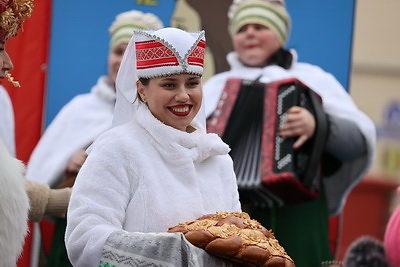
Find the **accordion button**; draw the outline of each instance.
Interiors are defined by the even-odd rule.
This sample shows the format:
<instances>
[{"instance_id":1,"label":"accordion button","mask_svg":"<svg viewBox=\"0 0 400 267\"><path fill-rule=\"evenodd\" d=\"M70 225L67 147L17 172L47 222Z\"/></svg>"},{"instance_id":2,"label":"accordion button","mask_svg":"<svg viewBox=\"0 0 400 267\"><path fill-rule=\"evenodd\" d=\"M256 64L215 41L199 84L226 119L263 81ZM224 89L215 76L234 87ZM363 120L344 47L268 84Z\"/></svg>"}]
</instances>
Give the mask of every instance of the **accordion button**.
<instances>
[{"instance_id":1,"label":"accordion button","mask_svg":"<svg viewBox=\"0 0 400 267\"><path fill-rule=\"evenodd\" d=\"M210 124L213 126L215 126L217 124L218 120L219 119L215 118L211 120Z\"/></svg>"}]
</instances>

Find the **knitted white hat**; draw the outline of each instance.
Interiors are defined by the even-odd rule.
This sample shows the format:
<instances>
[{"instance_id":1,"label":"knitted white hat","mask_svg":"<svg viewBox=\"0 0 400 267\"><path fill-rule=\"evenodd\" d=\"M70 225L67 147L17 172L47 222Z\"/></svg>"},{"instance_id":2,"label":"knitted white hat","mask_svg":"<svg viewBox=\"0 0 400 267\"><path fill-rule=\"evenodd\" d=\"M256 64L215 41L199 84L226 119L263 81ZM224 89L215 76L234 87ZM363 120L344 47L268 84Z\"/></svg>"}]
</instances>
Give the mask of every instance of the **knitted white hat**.
<instances>
[{"instance_id":1,"label":"knitted white hat","mask_svg":"<svg viewBox=\"0 0 400 267\"><path fill-rule=\"evenodd\" d=\"M234 0L228 11L229 25L229 30L232 35L238 32L241 27L247 24L259 24L267 27L276 34L281 45L284 46L287 42L290 30L290 16L286 9L286 5L284 0Z\"/></svg>"},{"instance_id":2,"label":"knitted white hat","mask_svg":"<svg viewBox=\"0 0 400 267\"><path fill-rule=\"evenodd\" d=\"M110 40L110 51L116 46L122 43L128 43L131 38L133 34L133 29L154 30L160 29L164 27L162 21L155 15L151 13L144 13L135 9L130 11L124 12L117 15L113 23L109 28Z\"/></svg>"},{"instance_id":3,"label":"knitted white hat","mask_svg":"<svg viewBox=\"0 0 400 267\"><path fill-rule=\"evenodd\" d=\"M136 83L139 78L153 78L184 73L195 74L201 76L203 71L205 44L205 36L204 31L198 32L188 32L175 28L165 28L155 31L135 30L126 50L120 66L116 81L117 98L114 116L113 126L128 122L133 119L136 107L139 101L135 101L137 96L137 92ZM205 120L204 105L202 105L200 122L205 125Z\"/></svg>"}]
</instances>

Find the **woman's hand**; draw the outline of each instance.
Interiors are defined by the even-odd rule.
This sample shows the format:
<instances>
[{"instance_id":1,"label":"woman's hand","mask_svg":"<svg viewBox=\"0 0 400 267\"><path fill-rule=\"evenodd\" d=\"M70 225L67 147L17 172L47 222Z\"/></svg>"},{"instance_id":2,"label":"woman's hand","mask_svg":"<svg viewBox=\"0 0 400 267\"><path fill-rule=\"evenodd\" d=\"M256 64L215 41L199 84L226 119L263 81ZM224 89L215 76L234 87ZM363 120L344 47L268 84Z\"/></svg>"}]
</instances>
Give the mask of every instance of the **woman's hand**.
<instances>
[{"instance_id":1,"label":"woman's hand","mask_svg":"<svg viewBox=\"0 0 400 267\"><path fill-rule=\"evenodd\" d=\"M299 136L299 137L294 144L292 148L296 149L302 146L309 138L313 136L315 130L316 124L314 116L306 109L298 106L294 106L287 111L287 117L285 122L283 126L279 130L279 135L282 137L294 137Z\"/></svg>"},{"instance_id":2,"label":"woman's hand","mask_svg":"<svg viewBox=\"0 0 400 267\"><path fill-rule=\"evenodd\" d=\"M70 158L67 165L67 169L66 171L70 173L78 173L83 164L87 157L87 152L86 154L85 150L79 150Z\"/></svg>"}]
</instances>

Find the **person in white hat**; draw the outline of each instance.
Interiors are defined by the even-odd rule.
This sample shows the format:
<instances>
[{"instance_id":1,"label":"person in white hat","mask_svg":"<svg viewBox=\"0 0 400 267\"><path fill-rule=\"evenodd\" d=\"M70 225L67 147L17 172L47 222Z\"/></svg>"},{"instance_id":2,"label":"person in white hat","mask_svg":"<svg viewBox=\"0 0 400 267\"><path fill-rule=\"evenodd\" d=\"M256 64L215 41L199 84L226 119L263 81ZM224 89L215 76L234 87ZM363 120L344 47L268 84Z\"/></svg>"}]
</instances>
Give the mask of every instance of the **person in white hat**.
<instances>
[{"instance_id":1,"label":"person in white hat","mask_svg":"<svg viewBox=\"0 0 400 267\"><path fill-rule=\"evenodd\" d=\"M204 85L204 96L206 107L206 116L210 118L215 115L222 97L231 97L222 93L229 78L256 81L266 84L282 80L295 78L317 93L322 99L322 107L329 122L329 136L323 148L325 153L322 163L324 167L323 177L318 183L322 184L319 197L311 201L290 205L269 205L266 200L260 206L252 203L244 210L266 227L272 230L288 253L294 260L296 265L301 267L320 266L322 262L332 259L328 235L329 215L336 215L341 213L346 198L350 191L360 180L369 169L374 157L376 133L373 122L356 105L341 84L329 73L316 66L310 64L298 62L296 53L293 49L287 50L285 46L288 40L291 27L290 16L283 0L234 0L228 12L229 22L229 31L231 35L234 51L226 55L231 70L212 76ZM288 109L286 122L279 130L280 137L286 138L291 137L295 138L294 148L298 149L314 136L316 126L315 119L307 109L297 106ZM249 160L249 165L254 164L256 160ZM266 160L274 160L271 156Z\"/></svg>"},{"instance_id":2,"label":"person in white hat","mask_svg":"<svg viewBox=\"0 0 400 267\"><path fill-rule=\"evenodd\" d=\"M97 138L90 149L89 154L79 173L75 183L68 212L68 221L65 238L69 257L74 266L98 266L104 249L109 248L110 243L105 247L106 241L118 232L127 233L164 233L172 226L184 221L193 220L203 215L223 211L241 211L232 159L228 156L229 148L216 134L207 134L205 130L205 120L202 99L201 77L203 72L205 41L204 32L189 33L175 28L166 28L155 31L135 31L123 59L117 78L117 98L114 121L114 127ZM168 244L160 242L158 251L166 258L180 258L185 257L171 255ZM146 242L136 244L146 252ZM115 243L115 257L122 243ZM125 259L129 259L132 255L123 254Z\"/></svg>"},{"instance_id":3,"label":"person in white hat","mask_svg":"<svg viewBox=\"0 0 400 267\"><path fill-rule=\"evenodd\" d=\"M64 106L47 128L33 151L27 166L27 179L46 184L53 188L71 188L78 172L87 156L85 150L94 140L100 134L111 127L116 96L115 89L115 82L118 70L124 53L134 29L161 29L164 25L157 16L151 13L145 13L138 10L130 10L117 15L109 28L109 38L108 71L106 75L101 76L88 93L77 95ZM51 251L47 261L49 266L69 265L64 242L64 235L66 224L66 218L55 218L56 226L52 241Z\"/></svg>"}]
</instances>

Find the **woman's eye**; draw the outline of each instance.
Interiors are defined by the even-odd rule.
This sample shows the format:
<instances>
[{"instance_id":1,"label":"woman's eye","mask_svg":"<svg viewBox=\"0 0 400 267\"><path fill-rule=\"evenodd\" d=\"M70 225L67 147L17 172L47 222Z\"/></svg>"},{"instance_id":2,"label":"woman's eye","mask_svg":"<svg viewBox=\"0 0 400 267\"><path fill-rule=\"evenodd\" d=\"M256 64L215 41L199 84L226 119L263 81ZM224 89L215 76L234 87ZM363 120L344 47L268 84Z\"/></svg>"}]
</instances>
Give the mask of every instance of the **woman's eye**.
<instances>
[{"instance_id":1,"label":"woman's eye","mask_svg":"<svg viewBox=\"0 0 400 267\"><path fill-rule=\"evenodd\" d=\"M199 82L192 82L188 84L188 87L197 87L199 84Z\"/></svg>"},{"instance_id":2,"label":"woman's eye","mask_svg":"<svg viewBox=\"0 0 400 267\"><path fill-rule=\"evenodd\" d=\"M122 56L124 54L124 50L118 49L116 50L114 50L113 53L118 56Z\"/></svg>"},{"instance_id":3,"label":"woman's eye","mask_svg":"<svg viewBox=\"0 0 400 267\"><path fill-rule=\"evenodd\" d=\"M242 33L246 31L248 27L248 25L245 25L241 27L238 31L238 33Z\"/></svg>"},{"instance_id":4,"label":"woman's eye","mask_svg":"<svg viewBox=\"0 0 400 267\"><path fill-rule=\"evenodd\" d=\"M174 84L170 83L165 83L167 84L163 84L162 87L169 88L173 88L174 86Z\"/></svg>"}]
</instances>

